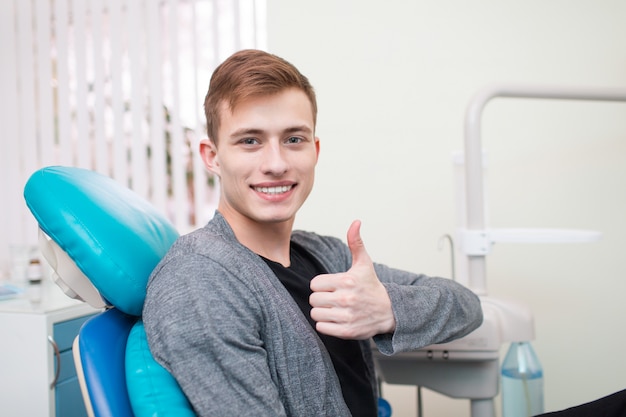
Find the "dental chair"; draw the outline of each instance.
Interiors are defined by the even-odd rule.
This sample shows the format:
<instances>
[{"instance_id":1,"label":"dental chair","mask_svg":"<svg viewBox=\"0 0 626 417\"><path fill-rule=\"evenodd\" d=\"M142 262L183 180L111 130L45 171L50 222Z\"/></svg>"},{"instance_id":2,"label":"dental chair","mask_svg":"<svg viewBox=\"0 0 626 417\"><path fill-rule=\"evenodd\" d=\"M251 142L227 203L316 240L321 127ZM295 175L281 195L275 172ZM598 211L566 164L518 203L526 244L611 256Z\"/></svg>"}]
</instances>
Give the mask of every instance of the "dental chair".
<instances>
[{"instance_id":1,"label":"dental chair","mask_svg":"<svg viewBox=\"0 0 626 417\"><path fill-rule=\"evenodd\" d=\"M31 175L24 188L24 197L27 205L39 225L39 243L42 254L52 268L52 279L69 297L81 300L102 311L84 323L73 345L74 361L87 413L91 417L195 417L195 413L176 381L168 371L155 361L149 350L141 316L149 275L179 235L173 225L147 201L109 177L81 168L54 166L40 169ZM388 401L378 398L378 416L385 417L392 415Z\"/></svg>"},{"instance_id":2,"label":"dental chair","mask_svg":"<svg viewBox=\"0 0 626 417\"><path fill-rule=\"evenodd\" d=\"M25 202L38 223L40 231L39 239L42 253L53 269L52 278L68 296L82 300L103 311L84 323L73 345L74 359L88 415L96 417L196 416L174 378L156 362L149 351L141 317L147 282L150 273L179 235L170 222L149 203L127 188L105 176L85 169L57 166L40 169L31 176L24 188Z\"/></svg>"}]
</instances>

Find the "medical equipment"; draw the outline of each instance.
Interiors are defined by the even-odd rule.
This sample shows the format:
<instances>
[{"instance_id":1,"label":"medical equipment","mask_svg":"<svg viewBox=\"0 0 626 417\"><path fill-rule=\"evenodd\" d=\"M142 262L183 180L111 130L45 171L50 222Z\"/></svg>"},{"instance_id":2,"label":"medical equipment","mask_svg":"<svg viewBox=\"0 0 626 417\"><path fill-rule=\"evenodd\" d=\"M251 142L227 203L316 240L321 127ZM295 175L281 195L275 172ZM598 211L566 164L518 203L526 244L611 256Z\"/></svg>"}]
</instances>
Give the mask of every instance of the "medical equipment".
<instances>
[{"instance_id":1,"label":"medical equipment","mask_svg":"<svg viewBox=\"0 0 626 417\"><path fill-rule=\"evenodd\" d=\"M67 296L87 302L98 309L107 308L103 312L86 321L73 344L74 359L88 415L126 417L155 416L162 415L193 416L193 411L173 377L153 359L147 346L141 315L149 274L178 236L176 229L151 203L112 179L96 172L80 168L55 166L43 168L32 174L24 189L25 200L40 228L40 245L44 256L54 270L54 280Z\"/></svg>"},{"instance_id":2,"label":"medical equipment","mask_svg":"<svg viewBox=\"0 0 626 417\"><path fill-rule=\"evenodd\" d=\"M462 263L466 275L463 283L480 296L484 315L484 322L477 330L462 338L449 343L429 346L418 351L391 356L376 355L378 370L384 382L394 384L423 386L450 397L470 399L472 417L495 417L494 399L498 393L499 383L499 349L503 343L529 341L534 339L534 318L528 307L512 300L503 300L487 296L485 260L495 242L553 243L562 242L587 242L597 240L601 235L597 232L574 230L538 229L491 229L486 226L485 211L483 169L483 151L481 141L481 122L483 109L491 99L498 97L567 100L626 102L626 89L600 88L575 88L550 86L494 85L481 89L470 100L465 117L463 198L465 218L459 228L457 236L460 251L463 256Z\"/></svg>"}]
</instances>

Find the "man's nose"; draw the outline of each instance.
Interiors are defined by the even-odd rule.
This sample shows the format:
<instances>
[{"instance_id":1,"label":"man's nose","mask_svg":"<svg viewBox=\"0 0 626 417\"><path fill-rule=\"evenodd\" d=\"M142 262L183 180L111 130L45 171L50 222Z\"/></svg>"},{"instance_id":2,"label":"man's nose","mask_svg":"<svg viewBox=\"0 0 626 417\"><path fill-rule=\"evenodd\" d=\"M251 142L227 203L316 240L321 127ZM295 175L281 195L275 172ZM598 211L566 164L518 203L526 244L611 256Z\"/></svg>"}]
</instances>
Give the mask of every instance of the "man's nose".
<instances>
[{"instance_id":1,"label":"man's nose","mask_svg":"<svg viewBox=\"0 0 626 417\"><path fill-rule=\"evenodd\" d=\"M288 169L288 164L285 153L285 150L277 143L271 142L267 144L263 153L262 169L264 173L271 175L278 176L283 175Z\"/></svg>"}]
</instances>

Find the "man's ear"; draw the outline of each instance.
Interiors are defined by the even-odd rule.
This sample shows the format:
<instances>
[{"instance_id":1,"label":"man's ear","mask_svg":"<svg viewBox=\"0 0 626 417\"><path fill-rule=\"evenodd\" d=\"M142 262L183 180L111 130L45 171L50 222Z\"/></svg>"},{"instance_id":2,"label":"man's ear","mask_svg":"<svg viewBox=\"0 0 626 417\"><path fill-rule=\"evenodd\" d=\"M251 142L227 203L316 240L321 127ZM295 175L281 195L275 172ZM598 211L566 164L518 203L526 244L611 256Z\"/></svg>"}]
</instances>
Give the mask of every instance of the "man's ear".
<instances>
[{"instance_id":1,"label":"man's ear","mask_svg":"<svg viewBox=\"0 0 626 417\"><path fill-rule=\"evenodd\" d=\"M212 173L220 177L220 171L219 162L217 154L217 148L214 142L207 138L200 141L199 148L199 152L202 159L206 168Z\"/></svg>"},{"instance_id":2,"label":"man's ear","mask_svg":"<svg viewBox=\"0 0 626 417\"><path fill-rule=\"evenodd\" d=\"M316 163L318 159L319 161L320 143L319 137L317 137L316 135L315 139L316 155Z\"/></svg>"}]
</instances>

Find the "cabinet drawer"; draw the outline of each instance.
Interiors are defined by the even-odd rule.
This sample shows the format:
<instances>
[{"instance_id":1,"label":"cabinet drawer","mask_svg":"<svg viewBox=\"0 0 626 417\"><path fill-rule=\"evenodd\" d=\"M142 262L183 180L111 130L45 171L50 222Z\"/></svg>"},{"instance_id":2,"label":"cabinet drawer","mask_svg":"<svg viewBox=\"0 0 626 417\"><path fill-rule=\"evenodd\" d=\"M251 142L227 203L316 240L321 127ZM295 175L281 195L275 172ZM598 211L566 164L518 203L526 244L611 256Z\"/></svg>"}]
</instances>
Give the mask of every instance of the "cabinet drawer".
<instances>
[{"instance_id":1,"label":"cabinet drawer","mask_svg":"<svg viewBox=\"0 0 626 417\"><path fill-rule=\"evenodd\" d=\"M53 336L59 350L62 352L66 350L71 349L73 341L78 334L79 330L83 323L94 315L90 315L81 317L54 324L53 329Z\"/></svg>"},{"instance_id":2,"label":"cabinet drawer","mask_svg":"<svg viewBox=\"0 0 626 417\"><path fill-rule=\"evenodd\" d=\"M75 377L59 383L56 387L56 417L88 417L81 393L78 379Z\"/></svg>"},{"instance_id":3,"label":"cabinet drawer","mask_svg":"<svg viewBox=\"0 0 626 417\"><path fill-rule=\"evenodd\" d=\"M70 378L76 377L76 372L72 350L67 350L62 352L60 356L60 368L59 372L58 383L62 382Z\"/></svg>"}]
</instances>

